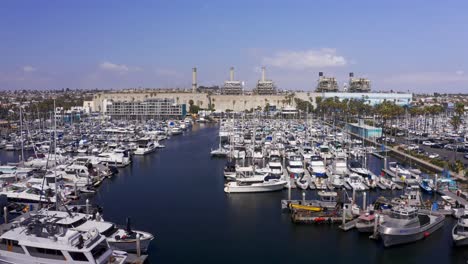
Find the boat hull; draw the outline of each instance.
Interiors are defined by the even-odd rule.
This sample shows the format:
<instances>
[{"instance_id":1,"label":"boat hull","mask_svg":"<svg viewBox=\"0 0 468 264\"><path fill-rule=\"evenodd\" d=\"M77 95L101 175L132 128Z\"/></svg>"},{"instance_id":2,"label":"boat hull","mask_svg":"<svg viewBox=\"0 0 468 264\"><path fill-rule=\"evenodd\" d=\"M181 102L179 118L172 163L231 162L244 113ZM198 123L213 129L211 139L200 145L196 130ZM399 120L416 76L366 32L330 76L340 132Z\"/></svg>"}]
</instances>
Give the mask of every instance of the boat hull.
<instances>
[{"instance_id":1,"label":"boat hull","mask_svg":"<svg viewBox=\"0 0 468 264\"><path fill-rule=\"evenodd\" d=\"M272 183L257 185L254 184L250 185L246 185L244 186L235 184L235 182L231 182L234 184L229 184L229 183L225 186L224 191L227 193L244 193L265 192L269 192L282 190L285 186L287 182L285 181L279 181L277 182Z\"/></svg>"},{"instance_id":2,"label":"boat hull","mask_svg":"<svg viewBox=\"0 0 468 264\"><path fill-rule=\"evenodd\" d=\"M463 236L456 234L456 230L458 226L458 224L457 224L453 227L452 232L452 236L453 242L455 246L468 246L468 236Z\"/></svg>"},{"instance_id":3,"label":"boat hull","mask_svg":"<svg viewBox=\"0 0 468 264\"><path fill-rule=\"evenodd\" d=\"M134 240L130 240L128 241L118 241L120 242L109 241L109 246L114 250L119 250L127 252L136 252L136 241ZM140 242L140 246L141 252L146 253L148 250L149 245L152 240L152 238L150 239L141 239Z\"/></svg>"},{"instance_id":4,"label":"boat hull","mask_svg":"<svg viewBox=\"0 0 468 264\"><path fill-rule=\"evenodd\" d=\"M435 218L432 219L430 223L420 228L416 231L403 229L399 228L395 228L379 227L379 233L383 241L384 247L389 247L397 245L411 243L422 239L426 237L443 226L445 218L444 216L437 216L439 217L431 216Z\"/></svg>"}]
</instances>

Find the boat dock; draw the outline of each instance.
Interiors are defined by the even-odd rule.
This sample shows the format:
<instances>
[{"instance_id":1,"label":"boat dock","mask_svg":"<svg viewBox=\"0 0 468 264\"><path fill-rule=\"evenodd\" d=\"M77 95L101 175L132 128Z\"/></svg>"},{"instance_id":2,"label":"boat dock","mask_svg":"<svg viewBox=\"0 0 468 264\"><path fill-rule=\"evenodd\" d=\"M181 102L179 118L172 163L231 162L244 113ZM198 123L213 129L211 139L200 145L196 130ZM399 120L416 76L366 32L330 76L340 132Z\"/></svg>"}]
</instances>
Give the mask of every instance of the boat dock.
<instances>
[{"instance_id":1,"label":"boat dock","mask_svg":"<svg viewBox=\"0 0 468 264\"><path fill-rule=\"evenodd\" d=\"M348 231L355 228L356 226L357 221L358 223L358 218L356 218L350 221L346 222L345 223L344 225L342 224L338 227L344 231Z\"/></svg>"},{"instance_id":2,"label":"boat dock","mask_svg":"<svg viewBox=\"0 0 468 264\"><path fill-rule=\"evenodd\" d=\"M390 176L392 177L396 177L396 175L391 171L387 169L382 169L382 170L385 174ZM393 181L394 185L395 185L396 189L400 190L404 189L402 188L404 187L399 184Z\"/></svg>"},{"instance_id":3,"label":"boat dock","mask_svg":"<svg viewBox=\"0 0 468 264\"><path fill-rule=\"evenodd\" d=\"M464 198L460 196L458 196L454 193L452 191L446 190L442 190L438 192L442 193L441 194L449 197L454 200L458 202L458 204L466 208L467 208L468 204L468 201Z\"/></svg>"},{"instance_id":4,"label":"boat dock","mask_svg":"<svg viewBox=\"0 0 468 264\"><path fill-rule=\"evenodd\" d=\"M330 214L320 213L314 213L303 211L296 211L291 214L291 219L294 223L313 224L333 224L342 223L343 219L339 212L331 212ZM348 220L352 220L350 219L345 219Z\"/></svg>"},{"instance_id":5,"label":"boat dock","mask_svg":"<svg viewBox=\"0 0 468 264\"><path fill-rule=\"evenodd\" d=\"M145 263L146 259L147 259L148 255L142 255L138 256L137 254L127 254L127 260L126 258L125 263L130 264L141 264Z\"/></svg>"}]
</instances>

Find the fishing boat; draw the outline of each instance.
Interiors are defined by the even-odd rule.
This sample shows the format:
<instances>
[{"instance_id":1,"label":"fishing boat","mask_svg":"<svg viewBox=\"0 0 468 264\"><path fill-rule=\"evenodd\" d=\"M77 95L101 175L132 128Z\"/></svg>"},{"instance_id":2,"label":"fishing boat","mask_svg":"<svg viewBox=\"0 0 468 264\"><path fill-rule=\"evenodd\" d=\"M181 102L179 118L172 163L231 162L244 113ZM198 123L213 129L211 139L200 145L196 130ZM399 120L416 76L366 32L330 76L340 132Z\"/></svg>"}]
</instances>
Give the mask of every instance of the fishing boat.
<instances>
[{"instance_id":1,"label":"fishing boat","mask_svg":"<svg viewBox=\"0 0 468 264\"><path fill-rule=\"evenodd\" d=\"M444 223L445 217L444 215L436 215L421 213L417 208L409 206L396 206L391 209L390 215L385 216L384 222L378 227L378 231L383 241L384 246L388 247L396 245L409 243L417 241L429 236L434 232L442 227Z\"/></svg>"}]
</instances>

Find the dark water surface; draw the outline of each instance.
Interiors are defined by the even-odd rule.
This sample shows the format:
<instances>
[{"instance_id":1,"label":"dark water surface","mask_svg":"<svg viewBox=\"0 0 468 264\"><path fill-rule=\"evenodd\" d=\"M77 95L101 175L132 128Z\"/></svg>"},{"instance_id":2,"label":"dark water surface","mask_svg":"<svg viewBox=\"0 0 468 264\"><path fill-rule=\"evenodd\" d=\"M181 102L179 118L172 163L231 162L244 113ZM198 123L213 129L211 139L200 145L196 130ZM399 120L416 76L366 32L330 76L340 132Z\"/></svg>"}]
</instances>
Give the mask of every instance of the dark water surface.
<instances>
[{"instance_id":1,"label":"dark water surface","mask_svg":"<svg viewBox=\"0 0 468 264\"><path fill-rule=\"evenodd\" d=\"M291 222L289 215L281 212L280 200L287 197L287 191L261 194L224 194L223 189L224 180L222 173L225 161L221 159L211 159L209 153L211 148L217 146L218 127L214 125L202 125L196 125L182 136L176 136L165 142L166 148L142 157L136 156L132 165L120 170L119 174L111 180L103 183L97 194L90 196L91 200L103 206L105 219L124 225L126 216L130 217L135 228L152 232L156 237L149 248L149 263L438 263L465 263L468 258L468 249L453 249L450 234L455 220L447 218L443 229L436 232L427 239L411 244L388 249L384 249L381 242L368 239L368 235L361 234L354 230L346 232L340 230L337 225L296 225ZM379 170L381 165L379 160L371 158L369 162L373 170ZM380 193L371 190L368 196L375 199ZM301 198L301 192L293 190L293 197ZM313 191L308 191L308 196L312 196Z\"/></svg>"}]
</instances>

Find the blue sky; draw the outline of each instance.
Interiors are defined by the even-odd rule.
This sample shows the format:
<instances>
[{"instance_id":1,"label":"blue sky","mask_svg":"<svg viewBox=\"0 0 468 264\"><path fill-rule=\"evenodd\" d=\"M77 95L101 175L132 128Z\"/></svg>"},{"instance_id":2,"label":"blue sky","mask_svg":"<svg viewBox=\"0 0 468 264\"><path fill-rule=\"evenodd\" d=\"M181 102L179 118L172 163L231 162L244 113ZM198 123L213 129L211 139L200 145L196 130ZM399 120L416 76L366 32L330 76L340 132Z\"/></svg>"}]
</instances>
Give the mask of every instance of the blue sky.
<instances>
[{"instance_id":1,"label":"blue sky","mask_svg":"<svg viewBox=\"0 0 468 264\"><path fill-rule=\"evenodd\" d=\"M142 87L191 87L191 67L198 67L200 85L220 85L228 77L230 65L236 67L236 78L245 81L248 88L252 88L260 76L260 66L267 66L267 77L284 89L312 90L315 86L318 72L336 76L341 86L347 79L348 72L353 71L355 75L371 78L374 90L390 90L422 92L468 92L468 1L397 0L389 1L273 1L238 0L234 1L182 1L178 0L150 1L120 1L6 0L0 2L0 89L115 88Z\"/></svg>"}]
</instances>

